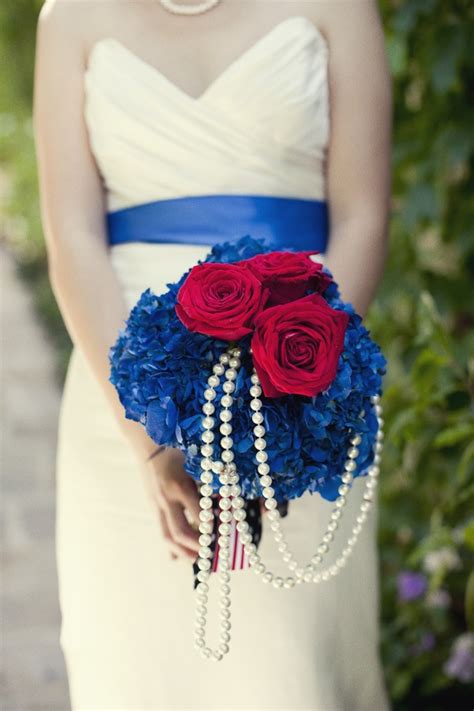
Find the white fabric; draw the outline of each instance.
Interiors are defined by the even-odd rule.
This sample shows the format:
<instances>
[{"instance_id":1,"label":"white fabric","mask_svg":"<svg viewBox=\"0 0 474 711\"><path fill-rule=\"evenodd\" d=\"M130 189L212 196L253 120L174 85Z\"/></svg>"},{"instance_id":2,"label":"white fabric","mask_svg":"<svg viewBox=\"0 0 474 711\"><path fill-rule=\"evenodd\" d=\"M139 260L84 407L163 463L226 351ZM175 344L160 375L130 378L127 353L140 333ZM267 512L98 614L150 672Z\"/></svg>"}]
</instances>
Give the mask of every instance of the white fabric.
<instances>
[{"instance_id":1,"label":"white fabric","mask_svg":"<svg viewBox=\"0 0 474 711\"><path fill-rule=\"evenodd\" d=\"M249 570L232 572L232 651L217 665L201 659L193 647L195 603L190 561L171 561L153 509L146 497L135 459L79 349L72 350L61 407L57 461L57 556L62 616L61 643L66 658L73 711L131 711L189 709L310 709L314 711L384 711L387 707L378 654L378 599L375 518L372 514L346 569L327 583L280 591L267 586ZM225 71L198 100L191 98L111 37L95 44L86 73L87 100L85 109L92 147L107 188L110 209L160 198L194 194L233 192L320 198L324 196L324 160L328 137L327 48L322 36L306 18L294 17L279 24ZM158 292L208 252L203 246L134 243L111 248L111 261L130 307L147 286ZM291 547L303 562L308 561L321 537L332 506L317 495L308 494L291 503L283 525ZM277 573L287 575L264 517L261 550L263 560ZM363 482L355 481L340 533L341 542L348 536L360 501ZM216 584L212 584L210 599L209 641L213 647L218 638Z\"/></svg>"}]
</instances>

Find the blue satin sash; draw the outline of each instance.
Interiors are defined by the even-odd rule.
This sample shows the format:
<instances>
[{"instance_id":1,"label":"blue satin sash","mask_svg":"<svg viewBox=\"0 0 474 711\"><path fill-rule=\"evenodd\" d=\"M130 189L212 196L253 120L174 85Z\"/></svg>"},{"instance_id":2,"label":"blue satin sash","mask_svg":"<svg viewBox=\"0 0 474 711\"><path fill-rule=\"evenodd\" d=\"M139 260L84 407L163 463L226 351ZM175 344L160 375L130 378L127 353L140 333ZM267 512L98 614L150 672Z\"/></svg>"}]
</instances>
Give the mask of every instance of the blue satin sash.
<instances>
[{"instance_id":1,"label":"blue satin sash","mask_svg":"<svg viewBox=\"0 0 474 711\"><path fill-rule=\"evenodd\" d=\"M213 246L224 241L234 241L247 234L255 238L264 238L275 250L287 248L325 252L328 236L328 212L326 202L314 199L296 198L256 195L212 194L164 199L137 205L106 213L109 244L113 245L136 241L154 243L172 243Z\"/></svg>"}]
</instances>

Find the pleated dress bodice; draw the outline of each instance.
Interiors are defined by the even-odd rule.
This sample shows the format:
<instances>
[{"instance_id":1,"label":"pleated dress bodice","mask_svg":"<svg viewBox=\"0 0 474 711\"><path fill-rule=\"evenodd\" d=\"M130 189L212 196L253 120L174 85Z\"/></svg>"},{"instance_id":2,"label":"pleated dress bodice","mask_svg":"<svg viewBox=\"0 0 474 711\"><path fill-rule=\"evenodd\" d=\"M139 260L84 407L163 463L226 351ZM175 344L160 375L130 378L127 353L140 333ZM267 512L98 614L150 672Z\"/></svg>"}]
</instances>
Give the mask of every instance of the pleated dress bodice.
<instances>
[{"instance_id":1,"label":"pleated dress bodice","mask_svg":"<svg viewBox=\"0 0 474 711\"><path fill-rule=\"evenodd\" d=\"M210 194L256 194L325 200L325 166L329 135L328 48L324 36L307 17L293 16L278 23L235 60L196 98L190 96L116 38L104 37L95 42L89 55L85 75L85 114L91 149L95 157L103 180L109 211L161 199Z\"/></svg>"}]
</instances>

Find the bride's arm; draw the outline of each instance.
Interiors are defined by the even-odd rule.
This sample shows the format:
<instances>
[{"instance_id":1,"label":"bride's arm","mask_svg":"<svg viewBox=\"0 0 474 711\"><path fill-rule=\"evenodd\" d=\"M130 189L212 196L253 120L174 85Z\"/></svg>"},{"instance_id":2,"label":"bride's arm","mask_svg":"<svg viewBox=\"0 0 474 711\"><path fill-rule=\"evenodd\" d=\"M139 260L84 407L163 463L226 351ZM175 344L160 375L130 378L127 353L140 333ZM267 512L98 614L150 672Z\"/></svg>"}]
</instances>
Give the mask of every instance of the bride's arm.
<instances>
[{"instance_id":1,"label":"bride's arm","mask_svg":"<svg viewBox=\"0 0 474 711\"><path fill-rule=\"evenodd\" d=\"M324 261L340 285L341 295L353 304L362 315L366 314L382 275L387 252L388 219L391 183L390 173L392 117L392 101L391 82L385 51L383 30L374 0L351 0L347 2L323 2L323 28L329 43L331 134L328 157L327 173L328 199L330 211L330 240Z\"/></svg>"},{"instance_id":2,"label":"bride's arm","mask_svg":"<svg viewBox=\"0 0 474 711\"><path fill-rule=\"evenodd\" d=\"M103 391L121 428L142 463L158 448L140 424L126 420L115 389L109 381L108 353L127 317L128 310L110 261L105 224L105 202L100 176L89 148L86 128L83 115L84 41L77 9L81 4L58 0L44 5L38 22L35 70L33 117L38 169L42 221L47 247L49 275L53 290L72 341L80 348ZM174 553L190 555L190 548L198 549L197 536L188 525L183 513L184 506L196 517L199 513L199 501L196 488L191 479L184 471L182 452L168 448L142 467L146 470L145 482L151 498L157 503L164 533Z\"/></svg>"},{"instance_id":3,"label":"bride's arm","mask_svg":"<svg viewBox=\"0 0 474 711\"><path fill-rule=\"evenodd\" d=\"M80 34L71 27L74 12L67 16L67 3L46 6L40 17L37 30L33 115L39 182L42 222L47 248L50 282L72 341L81 349L120 423L139 454L144 458L157 448L138 423L125 420L115 389L108 380L108 350L115 341L127 315L127 309L110 262L104 222L104 199L102 185L88 143L82 112L84 59Z\"/></svg>"}]
</instances>

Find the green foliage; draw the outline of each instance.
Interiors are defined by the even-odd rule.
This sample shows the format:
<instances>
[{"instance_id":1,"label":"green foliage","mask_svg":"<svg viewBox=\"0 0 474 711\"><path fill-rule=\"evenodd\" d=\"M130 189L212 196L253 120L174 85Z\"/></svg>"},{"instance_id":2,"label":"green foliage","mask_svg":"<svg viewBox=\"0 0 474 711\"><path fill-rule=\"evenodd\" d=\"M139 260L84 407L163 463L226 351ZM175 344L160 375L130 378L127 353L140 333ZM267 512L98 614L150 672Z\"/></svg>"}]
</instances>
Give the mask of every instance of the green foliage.
<instances>
[{"instance_id":1,"label":"green foliage","mask_svg":"<svg viewBox=\"0 0 474 711\"><path fill-rule=\"evenodd\" d=\"M469 52L474 43L473 9L469 0L381 0L394 92L393 201L390 254L384 281L368 318L373 335L382 345L389 362L385 391L386 446L383 457L380 499L380 538L383 605L382 649L389 690L395 711L441 711L448 707L471 709L468 684L450 676L446 665L453 653L454 645L474 622L474 539L474 346L472 280L474 268L472 142L473 108L467 100L474 87L474 69ZM33 49L38 0L8 0L0 6L0 48L10 81L0 83L0 159L7 169L0 173L7 211L6 232L24 273L36 291L38 306L58 344L64 365L69 343L47 281L46 257L40 229L30 112ZM422 572L428 579L428 593L410 602L401 601L397 593L397 576L405 569Z\"/></svg>"},{"instance_id":2,"label":"green foliage","mask_svg":"<svg viewBox=\"0 0 474 711\"><path fill-rule=\"evenodd\" d=\"M386 276L368 319L374 336L381 342L389 362L384 398L387 428L382 475L380 530L383 590L383 654L390 693L396 709L446 709L447 698L453 707L469 708L468 686L447 676L444 670L454 640L466 631L468 621L473 615L473 579L467 584L474 557L474 408L474 300L472 296L472 273L474 268L472 145L473 110L467 99L473 85L474 69L469 52L474 40L473 9L469 2L435 0L385 1L383 12L394 93L393 201L390 254ZM423 572L429 580L428 594L411 602L399 602L395 580L403 568ZM430 605L439 590L447 591L450 601L446 608ZM420 641L433 633L432 648L423 651ZM450 550L452 567L438 552Z\"/></svg>"}]
</instances>

